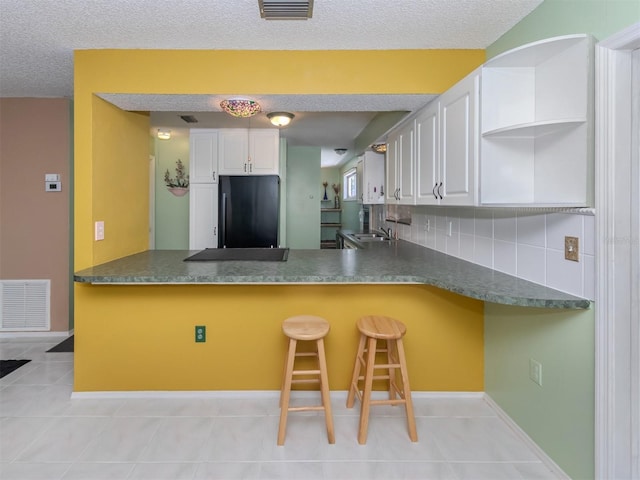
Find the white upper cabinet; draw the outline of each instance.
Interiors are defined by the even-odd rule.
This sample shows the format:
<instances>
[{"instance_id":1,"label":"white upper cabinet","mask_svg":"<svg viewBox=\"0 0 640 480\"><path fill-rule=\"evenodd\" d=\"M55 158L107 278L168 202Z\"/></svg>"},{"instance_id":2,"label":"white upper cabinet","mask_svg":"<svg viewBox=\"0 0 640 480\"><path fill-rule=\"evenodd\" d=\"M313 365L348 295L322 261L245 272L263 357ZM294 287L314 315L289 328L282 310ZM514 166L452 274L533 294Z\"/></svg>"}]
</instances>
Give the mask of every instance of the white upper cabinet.
<instances>
[{"instance_id":1,"label":"white upper cabinet","mask_svg":"<svg viewBox=\"0 0 640 480\"><path fill-rule=\"evenodd\" d=\"M436 99L428 105L418 116L415 121L416 125L416 204L439 204L441 183L440 178L439 137L439 103Z\"/></svg>"},{"instance_id":2,"label":"white upper cabinet","mask_svg":"<svg viewBox=\"0 0 640 480\"><path fill-rule=\"evenodd\" d=\"M385 202L384 191L385 193L384 184L384 164L384 155L371 151L366 151L360 158L357 165L357 170L359 174L359 179L358 183L360 190L358 194L361 199L360 203L369 204L382 204Z\"/></svg>"},{"instance_id":3,"label":"white upper cabinet","mask_svg":"<svg viewBox=\"0 0 640 480\"><path fill-rule=\"evenodd\" d=\"M218 130L212 129L190 129L190 148L189 177L190 183L217 183L218 155Z\"/></svg>"},{"instance_id":4,"label":"white upper cabinet","mask_svg":"<svg viewBox=\"0 0 640 480\"><path fill-rule=\"evenodd\" d=\"M440 183L436 189L442 205L477 205L477 183L478 155L477 151L478 139L478 107L480 83L480 69L477 69L441 95L439 99L440 129Z\"/></svg>"},{"instance_id":5,"label":"white upper cabinet","mask_svg":"<svg viewBox=\"0 0 640 480\"><path fill-rule=\"evenodd\" d=\"M221 129L219 143L219 166L220 174L224 175L279 174L279 131L275 129Z\"/></svg>"},{"instance_id":6,"label":"white upper cabinet","mask_svg":"<svg viewBox=\"0 0 640 480\"><path fill-rule=\"evenodd\" d=\"M385 203L390 204L395 204L399 200L398 193L398 177L397 173L399 168L398 163L398 142L399 136L397 131L394 131L389 134L387 141L387 146L385 167L386 171L386 178Z\"/></svg>"},{"instance_id":7,"label":"white upper cabinet","mask_svg":"<svg viewBox=\"0 0 640 480\"><path fill-rule=\"evenodd\" d=\"M416 175L415 204L458 205L475 205L477 201L477 185L476 174L478 167L477 145L478 141L478 108L480 73L478 68L424 108L415 119L416 143Z\"/></svg>"},{"instance_id":8,"label":"white upper cabinet","mask_svg":"<svg viewBox=\"0 0 640 480\"><path fill-rule=\"evenodd\" d=\"M480 203L486 205L574 206L588 206L593 204L593 148L592 144L593 106L593 41L588 35L571 35L543 40L525 45L504 53L488 61L482 68L481 163Z\"/></svg>"},{"instance_id":9,"label":"white upper cabinet","mask_svg":"<svg viewBox=\"0 0 640 480\"><path fill-rule=\"evenodd\" d=\"M415 193L414 175L415 163L415 125L414 120L412 120L402 125L395 131L389 134L387 145L386 186L385 202L389 204L415 204Z\"/></svg>"}]
</instances>

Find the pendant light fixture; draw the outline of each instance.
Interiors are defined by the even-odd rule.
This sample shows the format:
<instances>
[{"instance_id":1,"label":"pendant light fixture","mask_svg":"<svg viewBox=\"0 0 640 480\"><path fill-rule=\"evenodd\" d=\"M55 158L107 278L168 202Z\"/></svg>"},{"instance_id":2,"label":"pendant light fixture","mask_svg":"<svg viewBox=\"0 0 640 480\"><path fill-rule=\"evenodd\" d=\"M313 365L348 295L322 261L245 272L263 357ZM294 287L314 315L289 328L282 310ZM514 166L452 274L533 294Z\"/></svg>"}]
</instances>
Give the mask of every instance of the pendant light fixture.
<instances>
[{"instance_id":1,"label":"pendant light fixture","mask_svg":"<svg viewBox=\"0 0 640 480\"><path fill-rule=\"evenodd\" d=\"M291 121L294 117L294 115L290 113L286 112L273 112L266 115L272 124L278 127L286 127Z\"/></svg>"},{"instance_id":2,"label":"pendant light fixture","mask_svg":"<svg viewBox=\"0 0 640 480\"><path fill-rule=\"evenodd\" d=\"M233 98L224 100L220 104L222 109L231 116L243 118L247 118L255 115L261 111L261 107L256 101L243 98Z\"/></svg>"}]
</instances>

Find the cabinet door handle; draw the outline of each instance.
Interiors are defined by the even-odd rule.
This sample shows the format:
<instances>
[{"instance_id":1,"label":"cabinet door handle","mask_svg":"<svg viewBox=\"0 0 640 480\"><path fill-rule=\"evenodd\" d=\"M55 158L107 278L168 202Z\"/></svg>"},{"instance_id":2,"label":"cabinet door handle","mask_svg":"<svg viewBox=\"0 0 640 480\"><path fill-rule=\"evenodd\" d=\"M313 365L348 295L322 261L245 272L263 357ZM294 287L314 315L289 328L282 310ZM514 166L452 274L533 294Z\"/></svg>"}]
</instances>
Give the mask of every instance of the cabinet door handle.
<instances>
[{"instance_id":1,"label":"cabinet door handle","mask_svg":"<svg viewBox=\"0 0 640 480\"><path fill-rule=\"evenodd\" d=\"M214 171L212 175L213 179L213 182L216 183L216 172Z\"/></svg>"},{"instance_id":2,"label":"cabinet door handle","mask_svg":"<svg viewBox=\"0 0 640 480\"><path fill-rule=\"evenodd\" d=\"M244 171L246 174L247 170L247 165L245 162L244 167Z\"/></svg>"},{"instance_id":3,"label":"cabinet door handle","mask_svg":"<svg viewBox=\"0 0 640 480\"><path fill-rule=\"evenodd\" d=\"M440 183L438 187L438 191L439 199L442 200L443 198L442 194L441 189L443 186L443 182L440 182Z\"/></svg>"},{"instance_id":4,"label":"cabinet door handle","mask_svg":"<svg viewBox=\"0 0 640 480\"><path fill-rule=\"evenodd\" d=\"M433 189L432 190L432 194L437 201L438 197L436 193L436 188L438 187L438 183L437 181L434 185Z\"/></svg>"},{"instance_id":5,"label":"cabinet door handle","mask_svg":"<svg viewBox=\"0 0 640 480\"><path fill-rule=\"evenodd\" d=\"M249 172L252 173L252 164L249 164Z\"/></svg>"}]
</instances>

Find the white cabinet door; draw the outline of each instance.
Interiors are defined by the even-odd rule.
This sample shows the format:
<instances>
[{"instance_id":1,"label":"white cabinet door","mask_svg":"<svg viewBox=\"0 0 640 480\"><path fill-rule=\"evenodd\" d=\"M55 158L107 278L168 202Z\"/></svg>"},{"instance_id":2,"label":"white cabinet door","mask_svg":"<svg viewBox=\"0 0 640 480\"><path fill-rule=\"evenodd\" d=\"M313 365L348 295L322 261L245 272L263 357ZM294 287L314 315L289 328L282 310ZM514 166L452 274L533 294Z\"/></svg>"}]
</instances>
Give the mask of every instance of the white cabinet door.
<instances>
[{"instance_id":1,"label":"white cabinet door","mask_svg":"<svg viewBox=\"0 0 640 480\"><path fill-rule=\"evenodd\" d=\"M437 100L430 103L420 115L416 119L416 204L439 204L440 199L438 188L441 188L440 179L439 136L439 103Z\"/></svg>"},{"instance_id":2,"label":"white cabinet door","mask_svg":"<svg viewBox=\"0 0 640 480\"><path fill-rule=\"evenodd\" d=\"M386 164L386 180L385 203L390 204L396 204L398 200L398 152L399 136L397 131L390 133L387 141Z\"/></svg>"},{"instance_id":3,"label":"white cabinet door","mask_svg":"<svg viewBox=\"0 0 640 480\"><path fill-rule=\"evenodd\" d=\"M248 137L246 129L221 129L219 132L219 151L218 155L219 173L222 175L243 175L248 174Z\"/></svg>"},{"instance_id":4,"label":"white cabinet door","mask_svg":"<svg viewBox=\"0 0 640 480\"><path fill-rule=\"evenodd\" d=\"M415 122L412 121L400 129L398 141L398 158L397 163L399 167L397 171L398 195L400 204L415 204L415 198L414 170L415 162L415 150L414 146L415 138Z\"/></svg>"},{"instance_id":5,"label":"white cabinet door","mask_svg":"<svg viewBox=\"0 0 640 480\"><path fill-rule=\"evenodd\" d=\"M217 183L218 155L218 131L211 129L190 129L190 151L189 174L190 184L199 183Z\"/></svg>"},{"instance_id":6,"label":"white cabinet door","mask_svg":"<svg viewBox=\"0 0 640 480\"><path fill-rule=\"evenodd\" d=\"M217 248L218 242L217 236L218 218L218 184L209 183L207 184L191 184L189 193L190 199L189 222L189 249L194 250L201 250L207 248Z\"/></svg>"},{"instance_id":7,"label":"white cabinet door","mask_svg":"<svg viewBox=\"0 0 640 480\"><path fill-rule=\"evenodd\" d=\"M224 175L279 174L279 131L275 129L221 129L219 136L219 166L220 174Z\"/></svg>"},{"instance_id":8,"label":"white cabinet door","mask_svg":"<svg viewBox=\"0 0 640 480\"><path fill-rule=\"evenodd\" d=\"M440 190L442 198L441 205L477 205L477 181L476 177L478 158L477 152L478 138L478 124L477 120L480 76L480 69L477 69L440 96L440 180L442 184Z\"/></svg>"},{"instance_id":9,"label":"white cabinet door","mask_svg":"<svg viewBox=\"0 0 640 480\"><path fill-rule=\"evenodd\" d=\"M371 151L367 151L362 157L362 181L363 203L368 204L383 204L385 199L384 196L384 155Z\"/></svg>"},{"instance_id":10,"label":"white cabinet door","mask_svg":"<svg viewBox=\"0 0 640 480\"><path fill-rule=\"evenodd\" d=\"M279 131L276 129L251 129L249 132L249 174L272 174L277 175L279 172Z\"/></svg>"},{"instance_id":11,"label":"white cabinet door","mask_svg":"<svg viewBox=\"0 0 640 480\"><path fill-rule=\"evenodd\" d=\"M357 202L360 204L365 203L365 195L366 193L363 187L364 183L363 175L364 163L364 155L360 155L356 165L356 192Z\"/></svg>"}]
</instances>

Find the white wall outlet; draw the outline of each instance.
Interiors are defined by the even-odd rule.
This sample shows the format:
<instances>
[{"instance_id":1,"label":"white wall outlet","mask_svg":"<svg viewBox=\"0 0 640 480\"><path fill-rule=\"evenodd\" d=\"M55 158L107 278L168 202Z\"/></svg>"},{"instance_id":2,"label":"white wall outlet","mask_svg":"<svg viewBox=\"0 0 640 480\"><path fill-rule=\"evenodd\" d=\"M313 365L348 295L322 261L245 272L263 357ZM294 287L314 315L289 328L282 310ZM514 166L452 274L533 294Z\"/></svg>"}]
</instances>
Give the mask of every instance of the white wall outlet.
<instances>
[{"instance_id":1,"label":"white wall outlet","mask_svg":"<svg viewBox=\"0 0 640 480\"><path fill-rule=\"evenodd\" d=\"M449 221L447 225L447 229L446 234L449 238L450 237L452 236L452 221Z\"/></svg>"},{"instance_id":2,"label":"white wall outlet","mask_svg":"<svg viewBox=\"0 0 640 480\"><path fill-rule=\"evenodd\" d=\"M104 239L104 221L96 221L95 224L95 228L94 237L95 241L105 240Z\"/></svg>"},{"instance_id":3,"label":"white wall outlet","mask_svg":"<svg viewBox=\"0 0 640 480\"><path fill-rule=\"evenodd\" d=\"M45 174L45 182L56 182L60 181L60 175L58 174L54 174L49 173Z\"/></svg>"},{"instance_id":4,"label":"white wall outlet","mask_svg":"<svg viewBox=\"0 0 640 480\"><path fill-rule=\"evenodd\" d=\"M425 228L425 229L428 233L430 230L430 220L428 219L426 219Z\"/></svg>"},{"instance_id":5,"label":"white wall outlet","mask_svg":"<svg viewBox=\"0 0 640 480\"><path fill-rule=\"evenodd\" d=\"M529 377L532 381L542 387L542 367L541 363L535 360L530 358L529 361Z\"/></svg>"}]
</instances>

